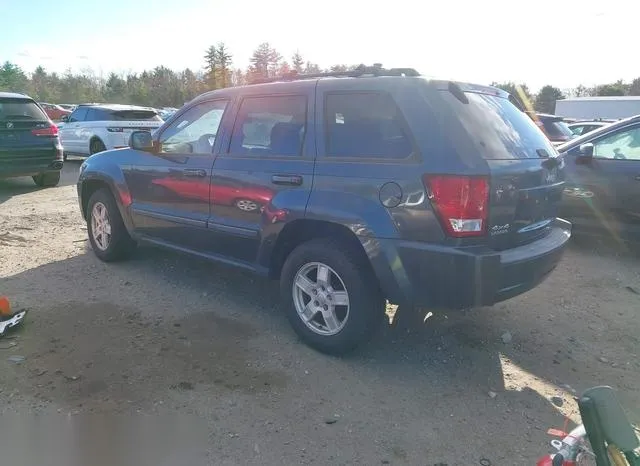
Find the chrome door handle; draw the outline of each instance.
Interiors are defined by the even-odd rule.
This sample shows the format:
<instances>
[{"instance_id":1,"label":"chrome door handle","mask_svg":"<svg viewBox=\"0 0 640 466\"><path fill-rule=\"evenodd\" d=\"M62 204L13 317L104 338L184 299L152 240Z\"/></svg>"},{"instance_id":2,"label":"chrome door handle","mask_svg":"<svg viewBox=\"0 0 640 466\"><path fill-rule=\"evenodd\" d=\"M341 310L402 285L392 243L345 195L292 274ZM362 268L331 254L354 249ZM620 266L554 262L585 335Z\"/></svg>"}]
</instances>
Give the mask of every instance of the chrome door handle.
<instances>
[{"instance_id":1,"label":"chrome door handle","mask_svg":"<svg viewBox=\"0 0 640 466\"><path fill-rule=\"evenodd\" d=\"M184 176L189 177L206 177L207 172L203 169L184 169L182 173L183 173Z\"/></svg>"},{"instance_id":2,"label":"chrome door handle","mask_svg":"<svg viewBox=\"0 0 640 466\"><path fill-rule=\"evenodd\" d=\"M303 177L298 175L272 175L272 183L278 185L283 185L298 186L302 185L303 181Z\"/></svg>"}]
</instances>

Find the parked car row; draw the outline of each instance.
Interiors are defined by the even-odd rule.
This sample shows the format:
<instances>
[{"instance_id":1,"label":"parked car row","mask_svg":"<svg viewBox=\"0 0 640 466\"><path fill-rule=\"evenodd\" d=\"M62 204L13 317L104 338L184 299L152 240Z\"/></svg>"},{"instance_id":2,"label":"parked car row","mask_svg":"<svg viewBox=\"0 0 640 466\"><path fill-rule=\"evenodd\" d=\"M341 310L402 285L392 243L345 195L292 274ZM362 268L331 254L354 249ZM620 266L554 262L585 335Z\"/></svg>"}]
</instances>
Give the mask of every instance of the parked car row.
<instances>
[{"instance_id":1,"label":"parked car row","mask_svg":"<svg viewBox=\"0 0 640 466\"><path fill-rule=\"evenodd\" d=\"M39 104L45 112L49 118L53 121L57 121L62 120L63 117L70 114L72 110L69 110L60 105L40 102Z\"/></svg>"},{"instance_id":2,"label":"parked car row","mask_svg":"<svg viewBox=\"0 0 640 466\"><path fill-rule=\"evenodd\" d=\"M583 135L607 125L615 121L616 120L586 120L584 121L578 121L568 124L568 126L571 131L575 136L579 136Z\"/></svg>"},{"instance_id":3,"label":"parked car row","mask_svg":"<svg viewBox=\"0 0 640 466\"><path fill-rule=\"evenodd\" d=\"M178 110L177 108L169 107L164 107L160 109L157 109L158 114L163 120L167 120L169 118Z\"/></svg>"}]
</instances>

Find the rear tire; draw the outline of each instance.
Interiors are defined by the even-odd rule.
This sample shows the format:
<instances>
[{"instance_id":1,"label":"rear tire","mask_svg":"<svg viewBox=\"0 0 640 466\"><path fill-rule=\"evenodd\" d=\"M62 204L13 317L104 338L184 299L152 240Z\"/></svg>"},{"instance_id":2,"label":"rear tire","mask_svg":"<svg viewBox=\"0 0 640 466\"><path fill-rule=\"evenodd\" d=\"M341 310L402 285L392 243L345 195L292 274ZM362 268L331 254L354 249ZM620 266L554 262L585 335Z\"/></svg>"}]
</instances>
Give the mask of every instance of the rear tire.
<instances>
[{"instance_id":1,"label":"rear tire","mask_svg":"<svg viewBox=\"0 0 640 466\"><path fill-rule=\"evenodd\" d=\"M98 139L94 139L90 144L90 154L92 155L106 150L106 147L102 141Z\"/></svg>"},{"instance_id":2,"label":"rear tire","mask_svg":"<svg viewBox=\"0 0 640 466\"><path fill-rule=\"evenodd\" d=\"M97 257L105 262L123 260L129 257L135 248L136 244L127 231L114 198L108 188L101 188L92 194L89 200L87 210L87 228L90 242Z\"/></svg>"},{"instance_id":3,"label":"rear tire","mask_svg":"<svg viewBox=\"0 0 640 466\"><path fill-rule=\"evenodd\" d=\"M287 258L283 267L280 282L280 290L286 315L295 332L306 344L323 353L338 355L348 353L367 341L374 333L377 327L384 319L385 301L380 293L376 279L365 259L351 246L335 240L321 238L301 244ZM320 270L324 267L323 277L328 276L328 280L322 279ZM339 302L348 304L339 306Z\"/></svg>"},{"instance_id":4,"label":"rear tire","mask_svg":"<svg viewBox=\"0 0 640 466\"><path fill-rule=\"evenodd\" d=\"M60 180L60 172L59 171L55 172L51 172L41 173L37 175L31 176L35 184L40 187L53 187L57 186Z\"/></svg>"}]
</instances>

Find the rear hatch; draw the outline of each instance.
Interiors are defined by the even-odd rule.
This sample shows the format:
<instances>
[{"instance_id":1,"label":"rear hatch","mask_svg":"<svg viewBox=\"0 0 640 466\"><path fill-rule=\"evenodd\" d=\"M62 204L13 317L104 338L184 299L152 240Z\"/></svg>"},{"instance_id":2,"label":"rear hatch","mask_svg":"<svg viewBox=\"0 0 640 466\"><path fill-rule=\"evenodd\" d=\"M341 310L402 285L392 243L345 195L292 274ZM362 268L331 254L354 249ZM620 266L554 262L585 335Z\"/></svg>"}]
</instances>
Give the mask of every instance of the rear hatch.
<instances>
[{"instance_id":1,"label":"rear hatch","mask_svg":"<svg viewBox=\"0 0 640 466\"><path fill-rule=\"evenodd\" d=\"M56 157L58 152L59 140L57 136L57 130L51 132L52 124L47 116L32 99L12 98L0 98L0 169L9 168L26 167L51 163Z\"/></svg>"},{"instance_id":2,"label":"rear hatch","mask_svg":"<svg viewBox=\"0 0 640 466\"><path fill-rule=\"evenodd\" d=\"M542 132L530 118L499 93L487 88L464 87L454 86L460 92L452 92L451 88L441 90L441 95L448 103L456 118L470 138L470 144L455 144L459 151L464 150L462 157L482 158L488 168L488 203L484 228L490 247L501 250L529 243L547 234L556 215L564 181L563 160Z\"/></svg>"},{"instance_id":3,"label":"rear hatch","mask_svg":"<svg viewBox=\"0 0 640 466\"><path fill-rule=\"evenodd\" d=\"M131 109L129 110L118 110L109 112L109 125L110 131L129 133L140 130L147 131L151 131L161 126L164 122L155 111L143 109Z\"/></svg>"}]
</instances>

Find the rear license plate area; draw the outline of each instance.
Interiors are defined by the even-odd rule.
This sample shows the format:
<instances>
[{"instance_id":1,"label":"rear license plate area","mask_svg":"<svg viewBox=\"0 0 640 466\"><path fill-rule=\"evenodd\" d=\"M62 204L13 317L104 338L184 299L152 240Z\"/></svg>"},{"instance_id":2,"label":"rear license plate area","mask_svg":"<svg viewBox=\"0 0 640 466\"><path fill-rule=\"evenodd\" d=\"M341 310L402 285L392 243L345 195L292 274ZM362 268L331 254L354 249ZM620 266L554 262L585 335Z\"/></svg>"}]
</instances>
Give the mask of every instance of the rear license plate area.
<instances>
[{"instance_id":1,"label":"rear license plate area","mask_svg":"<svg viewBox=\"0 0 640 466\"><path fill-rule=\"evenodd\" d=\"M15 133L0 133L0 141L9 142L15 142L20 140L20 135Z\"/></svg>"}]
</instances>

